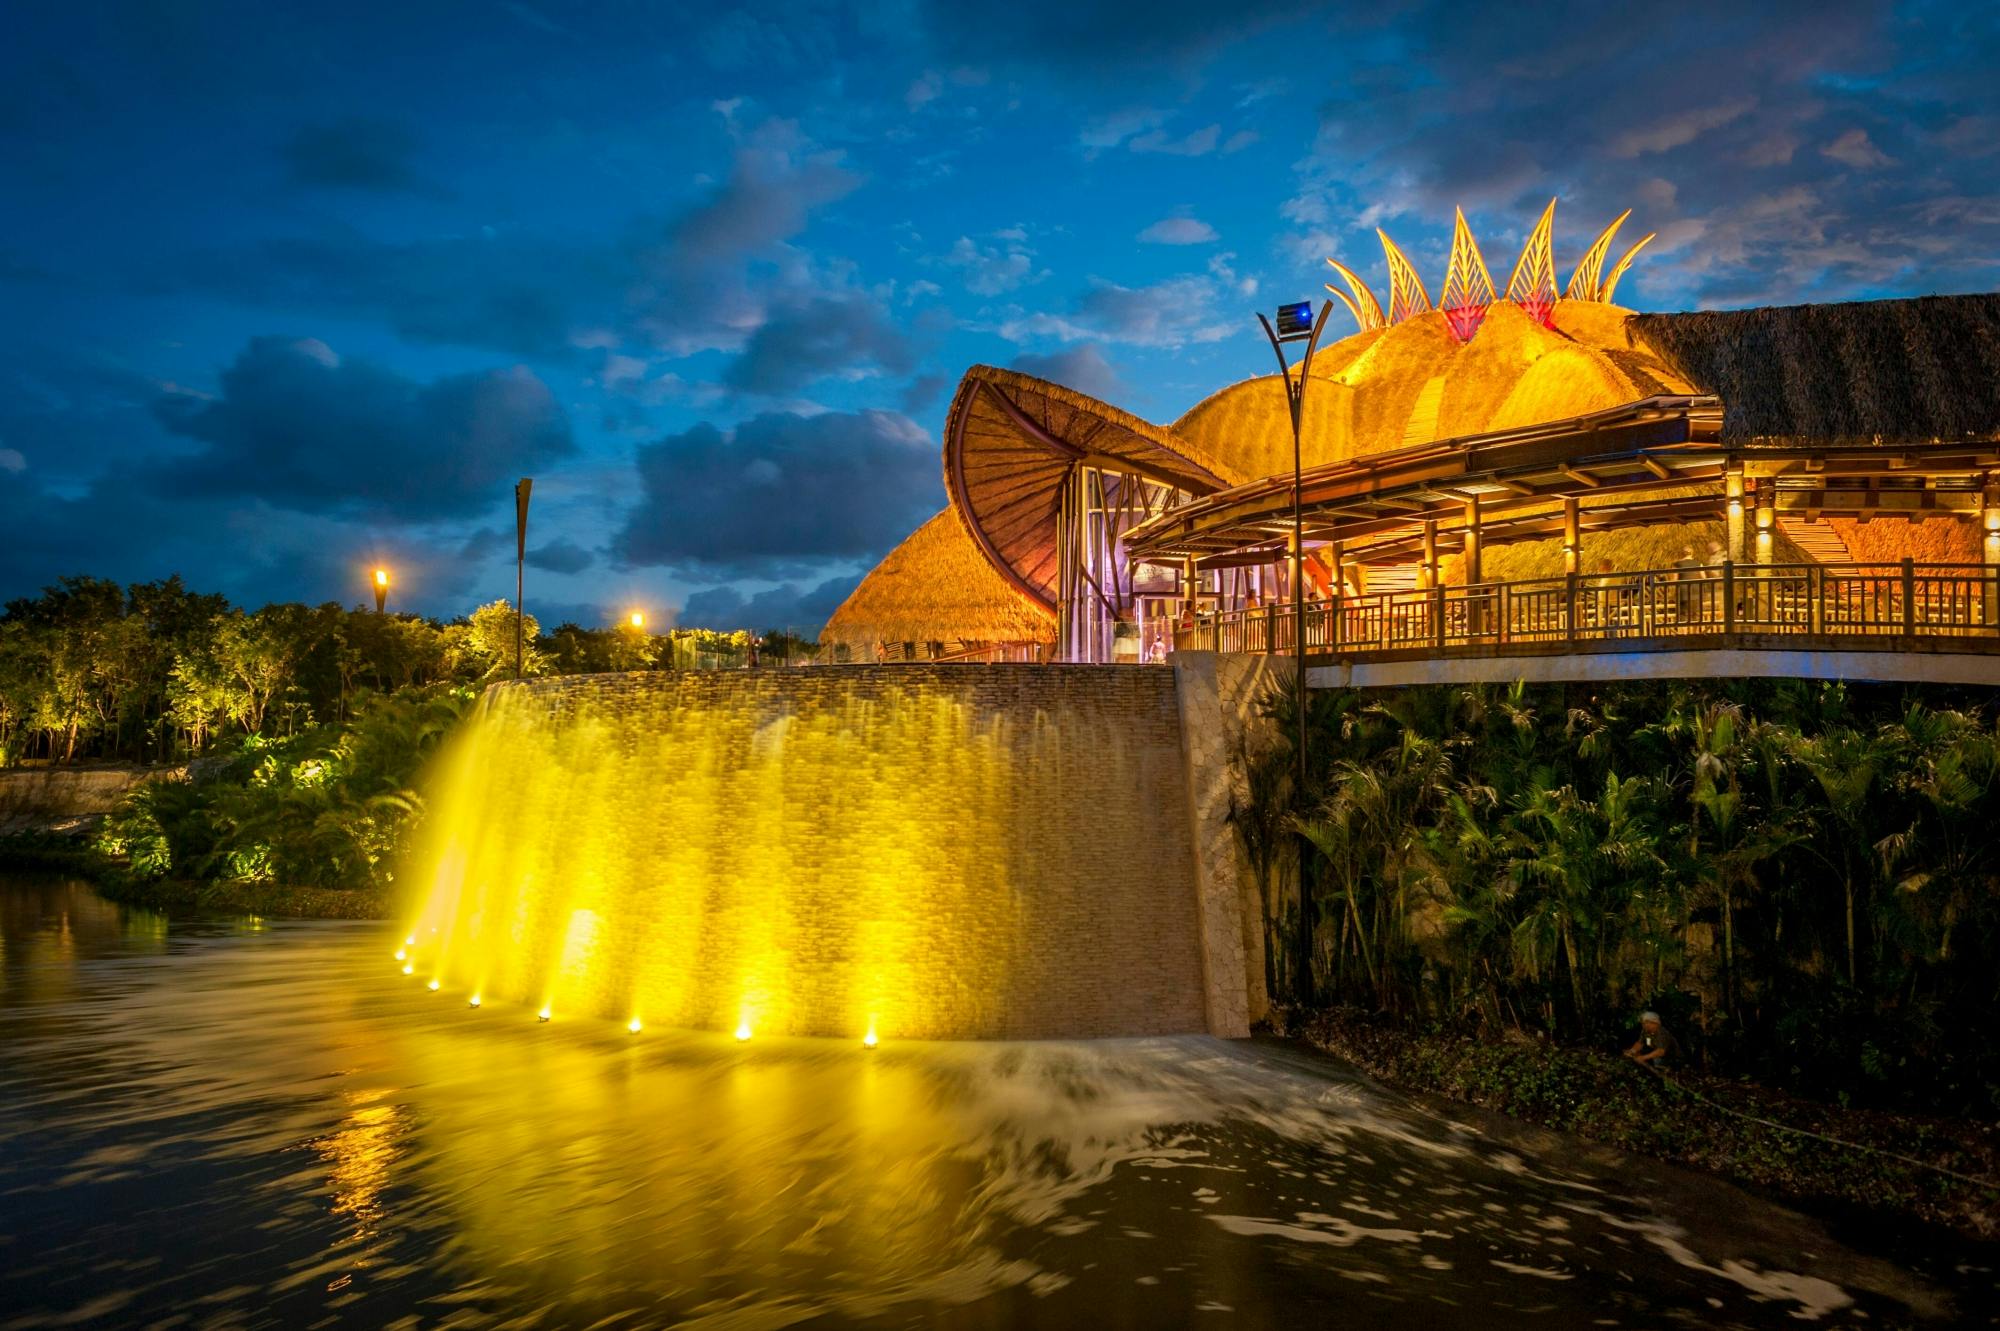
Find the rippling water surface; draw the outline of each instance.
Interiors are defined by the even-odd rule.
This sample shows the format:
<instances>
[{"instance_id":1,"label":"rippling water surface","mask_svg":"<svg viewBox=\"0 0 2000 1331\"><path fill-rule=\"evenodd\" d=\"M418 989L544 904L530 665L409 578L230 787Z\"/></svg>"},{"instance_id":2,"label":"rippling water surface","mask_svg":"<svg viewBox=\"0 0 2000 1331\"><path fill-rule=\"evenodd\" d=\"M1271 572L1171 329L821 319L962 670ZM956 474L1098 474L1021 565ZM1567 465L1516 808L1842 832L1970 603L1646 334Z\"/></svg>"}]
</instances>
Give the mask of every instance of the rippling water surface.
<instances>
[{"instance_id":1,"label":"rippling water surface","mask_svg":"<svg viewBox=\"0 0 2000 1331\"><path fill-rule=\"evenodd\" d=\"M1191 1038L1066 1044L859 1046L825 1041L753 1040L559 1020L437 992L397 975L386 926L245 920L186 923L113 906L76 882L0 880L0 1326L406 1327L1168 1326L1869 1325L1988 1317L1992 1273L1957 1261L1921 1276L1838 1245L1813 1223L1704 1180L1575 1148L1506 1146L1288 1049Z\"/></svg>"}]
</instances>

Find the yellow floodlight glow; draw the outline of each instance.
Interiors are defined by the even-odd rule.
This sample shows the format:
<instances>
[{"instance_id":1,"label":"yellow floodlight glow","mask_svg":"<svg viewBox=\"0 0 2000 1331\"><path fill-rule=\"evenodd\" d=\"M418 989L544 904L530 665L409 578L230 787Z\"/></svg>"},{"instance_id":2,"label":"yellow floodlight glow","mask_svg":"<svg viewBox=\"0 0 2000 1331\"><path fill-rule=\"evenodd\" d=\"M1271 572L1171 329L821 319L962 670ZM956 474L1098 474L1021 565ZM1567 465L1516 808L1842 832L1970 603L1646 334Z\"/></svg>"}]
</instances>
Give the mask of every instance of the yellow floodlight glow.
<instances>
[{"instance_id":1,"label":"yellow floodlight glow","mask_svg":"<svg viewBox=\"0 0 2000 1331\"><path fill-rule=\"evenodd\" d=\"M402 962L407 960L407 953L405 949L398 949L394 955L395 960Z\"/></svg>"},{"instance_id":2,"label":"yellow floodlight glow","mask_svg":"<svg viewBox=\"0 0 2000 1331\"><path fill-rule=\"evenodd\" d=\"M377 567L373 573L375 586L386 588L389 584L389 572L384 568Z\"/></svg>"},{"instance_id":3,"label":"yellow floodlight glow","mask_svg":"<svg viewBox=\"0 0 2000 1331\"><path fill-rule=\"evenodd\" d=\"M406 936L405 942L405 946L414 947L416 943L416 936L413 934Z\"/></svg>"},{"instance_id":4,"label":"yellow floodlight glow","mask_svg":"<svg viewBox=\"0 0 2000 1331\"><path fill-rule=\"evenodd\" d=\"M735 1032L735 1038L740 1042L747 1042L752 1037L752 1031L749 1021L746 1019L740 1022Z\"/></svg>"},{"instance_id":5,"label":"yellow floodlight glow","mask_svg":"<svg viewBox=\"0 0 2000 1331\"><path fill-rule=\"evenodd\" d=\"M552 1016L552 1011L550 1007L545 1006L538 1011L537 1016L538 1021L545 1023L551 1020Z\"/></svg>"},{"instance_id":6,"label":"yellow floodlight glow","mask_svg":"<svg viewBox=\"0 0 2000 1331\"><path fill-rule=\"evenodd\" d=\"M633 1016L627 1025L628 1031L634 1034L640 1033L642 1029L642 1022L638 1016Z\"/></svg>"},{"instance_id":7,"label":"yellow floodlight glow","mask_svg":"<svg viewBox=\"0 0 2000 1331\"><path fill-rule=\"evenodd\" d=\"M481 1006L481 996L476 993L469 998L468 1007L476 1009Z\"/></svg>"},{"instance_id":8,"label":"yellow floodlight glow","mask_svg":"<svg viewBox=\"0 0 2000 1331\"><path fill-rule=\"evenodd\" d=\"M863 1037L862 1044L865 1049L873 1049L878 1046L879 1040L876 1028L871 1024Z\"/></svg>"},{"instance_id":9,"label":"yellow floodlight glow","mask_svg":"<svg viewBox=\"0 0 2000 1331\"><path fill-rule=\"evenodd\" d=\"M629 625L635 630L644 628L645 622L645 617L642 611L634 610L629 614Z\"/></svg>"},{"instance_id":10,"label":"yellow floodlight glow","mask_svg":"<svg viewBox=\"0 0 2000 1331\"><path fill-rule=\"evenodd\" d=\"M439 991L441 987L441 981L435 978L428 982L427 988L433 992Z\"/></svg>"},{"instance_id":11,"label":"yellow floodlight glow","mask_svg":"<svg viewBox=\"0 0 2000 1331\"><path fill-rule=\"evenodd\" d=\"M402 973L406 976L412 975L414 968L412 963L406 963L402 968Z\"/></svg>"}]
</instances>

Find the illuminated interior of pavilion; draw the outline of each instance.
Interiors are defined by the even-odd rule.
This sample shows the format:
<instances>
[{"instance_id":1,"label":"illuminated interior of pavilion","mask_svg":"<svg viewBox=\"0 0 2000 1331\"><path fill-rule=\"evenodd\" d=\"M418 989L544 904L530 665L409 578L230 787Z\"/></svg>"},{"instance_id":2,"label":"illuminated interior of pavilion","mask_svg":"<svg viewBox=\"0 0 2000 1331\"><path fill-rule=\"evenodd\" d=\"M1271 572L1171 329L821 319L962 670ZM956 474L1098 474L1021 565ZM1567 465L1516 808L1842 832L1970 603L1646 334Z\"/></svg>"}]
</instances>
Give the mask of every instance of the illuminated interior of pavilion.
<instances>
[{"instance_id":1,"label":"illuminated interior of pavilion","mask_svg":"<svg viewBox=\"0 0 2000 1331\"><path fill-rule=\"evenodd\" d=\"M832 617L824 636L837 660L1161 661L1176 648L1293 652L1292 572L1301 569L1308 653L1479 651L1506 644L1750 634L1976 638L2000 635L2000 296L1979 295L1675 314L1637 314L1613 303L1618 285L1651 235L1610 259L1625 215L1602 231L1558 289L1551 201L1503 286L1496 285L1461 213L1438 300L1386 233L1387 306L1354 270L1328 259L1341 284L1327 288L1359 328L1313 354L1299 439L1299 502L1294 513L1293 435L1284 380L1269 374L1223 388L1165 427L1059 385L991 366L967 370L946 417L942 462L950 506L891 553ZM1295 521L1303 556L1290 556Z\"/></svg>"}]
</instances>

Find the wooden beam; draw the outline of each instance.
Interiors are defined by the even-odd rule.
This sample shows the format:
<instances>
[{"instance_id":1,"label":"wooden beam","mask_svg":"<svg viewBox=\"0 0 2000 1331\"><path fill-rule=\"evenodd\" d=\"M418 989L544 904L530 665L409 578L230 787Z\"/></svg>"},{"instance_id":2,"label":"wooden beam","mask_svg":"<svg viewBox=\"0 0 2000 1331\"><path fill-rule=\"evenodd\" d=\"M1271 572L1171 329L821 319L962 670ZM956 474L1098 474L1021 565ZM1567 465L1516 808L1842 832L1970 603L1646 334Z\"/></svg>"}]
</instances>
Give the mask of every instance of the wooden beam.
<instances>
[{"instance_id":1,"label":"wooden beam","mask_svg":"<svg viewBox=\"0 0 2000 1331\"><path fill-rule=\"evenodd\" d=\"M1577 484L1594 489L1602 485L1601 479L1583 470L1564 464L1558 467L1559 473L1567 479Z\"/></svg>"},{"instance_id":2,"label":"wooden beam","mask_svg":"<svg viewBox=\"0 0 2000 1331\"><path fill-rule=\"evenodd\" d=\"M1649 455L1641 455L1639 460L1646 470L1659 479L1664 480L1670 479L1673 474L1670 469Z\"/></svg>"}]
</instances>

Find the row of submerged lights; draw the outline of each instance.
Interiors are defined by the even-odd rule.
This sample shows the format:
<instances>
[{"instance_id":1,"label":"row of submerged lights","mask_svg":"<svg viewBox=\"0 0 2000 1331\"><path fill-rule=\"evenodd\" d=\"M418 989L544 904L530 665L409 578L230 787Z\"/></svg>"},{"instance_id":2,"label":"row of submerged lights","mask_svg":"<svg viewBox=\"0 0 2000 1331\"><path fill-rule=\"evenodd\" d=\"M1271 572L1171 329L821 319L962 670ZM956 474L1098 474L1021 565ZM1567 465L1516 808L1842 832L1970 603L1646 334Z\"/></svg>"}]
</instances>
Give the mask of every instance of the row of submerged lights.
<instances>
[{"instance_id":1,"label":"row of submerged lights","mask_svg":"<svg viewBox=\"0 0 2000 1331\"><path fill-rule=\"evenodd\" d=\"M417 946L416 934L405 936L403 945L395 951L394 958L401 966L401 974L407 977L414 976L415 970L414 953ZM749 1042L754 1032L746 1016L740 1022L734 1033L735 1039L740 1042ZM861 1041L864 1048L873 1049L879 1046L879 1035L872 1021ZM546 1003L536 1011L537 1023L549 1023L553 1017L552 1005ZM635 1035L642 1033L643 1025L640 1015L634 1014L626 1024L627 1031ZM425 983L429 992L437 993L442 991L442 979L434 976ZM468 1008L479 1009L482 1005L482 995L475 990L468 998Z\"/></svg>"}]
</instances>

